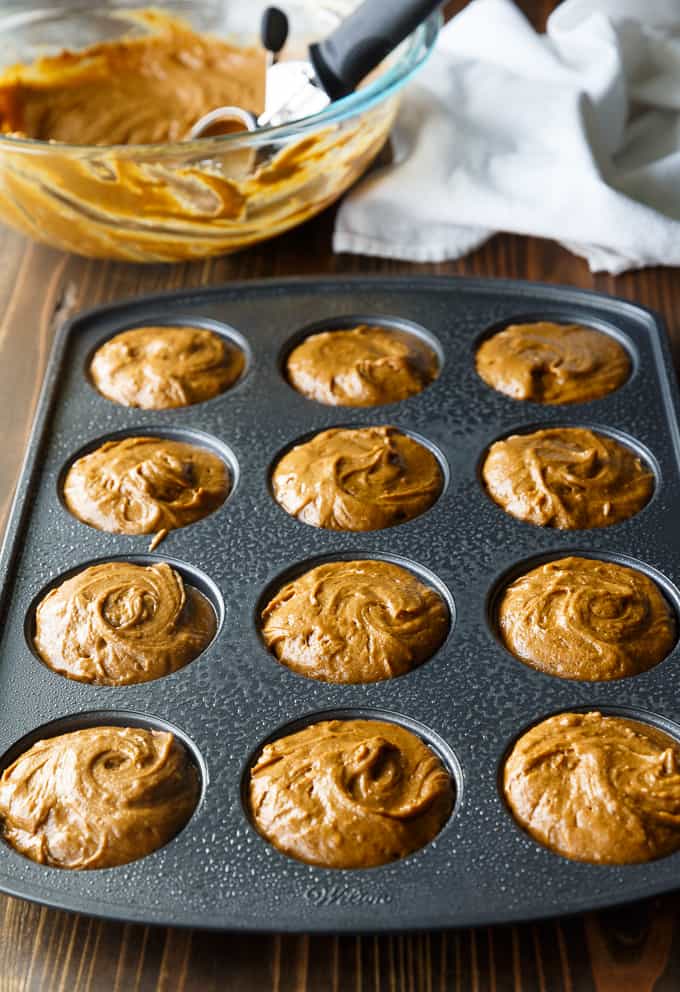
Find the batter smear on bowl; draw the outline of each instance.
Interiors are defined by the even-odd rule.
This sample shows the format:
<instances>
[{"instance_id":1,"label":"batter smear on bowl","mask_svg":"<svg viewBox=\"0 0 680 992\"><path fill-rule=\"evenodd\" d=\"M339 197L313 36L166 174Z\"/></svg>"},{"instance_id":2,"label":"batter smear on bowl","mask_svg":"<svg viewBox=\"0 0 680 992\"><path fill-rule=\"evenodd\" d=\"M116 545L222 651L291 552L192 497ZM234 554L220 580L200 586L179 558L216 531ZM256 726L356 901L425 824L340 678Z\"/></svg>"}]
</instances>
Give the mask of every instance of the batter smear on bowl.
<instances>
[{"instance_id":1,"label":"batter smear on bowl","mask_svg":"<svg viewBox=\"0 0 680 992\"><path fill-rule=\"evenodd\" d=\"M291 449L276 465L272 479L274 495L278 503L291 515L312 526L335 530L366 531L387 528L414 518L431 507L442 491L444 480L437 460L429 449L392 426L359 428L335 428L321 432L310 440Z\"/></svg>"},{"instance_id":2,"label":"batter smear on bowl","mask_svg":"<svg viewBox=\"0 0 680 992\"><path fill-rule=\"evenodd\" d=\"M63 492L65 503L75 517L97 529L118 534L155 534L152 549L171 530L189 525L213 512L224 502L231 488L229 473L222 459L206 449L167 438L130 436L121 440L105 442L101 447L75 461L66 474Z\"/></svg>"},{"instance_id":3,"label":"batter smear on bowl","mask_svg":"<svg viewBox=\"0 0 680 992\"><path fill-rule=\"evenodd\" d=\"M187 752L172 734L135 727L95 726L37 742L5 769L0 780L0 818L3 839L22 855L41 864L68 869L94 869L111 867L137 860L165 845L185 826L200 799L199 775Z\"/></svg>"},{"instance_id":4,"label":"batter smear on bowl","mask_svg":"<svg viewBox=\"0 0 680 992\"><path fill-rule=\"evenodd\" d=\"M91 566L59 585L42 600L36 609L34 645L42 660L54 671L77 681L106 685L123 685L147 682L174 672L195 659L212 640L216 631L216 615L209 601L194 588L185 586L180 575L166 563L145 566L115 561Z\"/></svg>"},{"instance_id":5,"label":"batter smear on bowl","mask_svg":"<svg viewBox=\"0 0 680 992\"><path fill-rule=\"evenodd\" d=\"M561 325L549 321L511 325L484 341L477 352L476 365L479 375L491 387L515 399L550 404L582 403L600 398L619 388L630 376L631 362L626 349L611 336L599 331L576 324Z\"/></svg>"},{"instance_id":6,"label":"batter smear on bowl","mask_svg":"<svg viewBox=\"0 0 680 992\"><path fill-rule=\"evenodd\" d=\"M402 675L428 660L443 643L449 628L448 610L441 596L406 569L385 561L360 560L334 562L320 565L283 586L262 611L262 634L267 647L283 665L307 677L335 683L369 683Z\"/></svg>"},{"instance_id":7,"label":"batter smear on bowl","mask_svg":"<svg viewBox=\"0 0 680 992\"><path fill-rule=\"evenodd\" d=\"M265 104L265 54L261 46L241 47L198 29L210 22L233 39L248 38L258 12L244 4L180 4L194 25L165 11L124 9L124 5L83 5L56 18L53 10L32 10L30 21L10 13L0 19L7 50L26 54L27 63L11 65L0 71L0 219L35 239L82 255L140 262L185 261L237 251L300 224L332 203L363 173L385 143L399 106L386 72L391 64L401 82L423 59L433 39L414 35L402 54L387 62L367 86L368 96L345 116L329 107L327 120L304 119L288 128L271 128L271 142L242 131L190 140L191 127L206 113L221 106L239 106L259 115ZM322 33L327 18L343 11L347 4L333 0L321 11L315 0L304 0L296 5L314 34ZM58 54L45 52L44 41L71 46ZM98 43L80 48L90 38Z\"/></svg>"},{"instance_id":8,"label":"batter smear on bowl","mask_svg":"<svg viewBox=\"0 0 680 992\"><path fill-rule=\"evenodd\" d=\"M644 507L652 496L654 485L653 474L630 448L608 436L583 428L557 427L509 437L491 445L483 465L482 476L490 497L510 515L539 526L567 529L607 527L632 517Z\"/></svg>"},{"instance_id":9,"label":"batter smear on bowl","mask_svg":"<svg viewBox=\"0 0 680 992\"><path fill-rule=\"evenodd\" d=\"M128 18L150 33L100 43L76 52L66 51L40 58L30 65L13 65L0 76L0 132L42 140L81 145L115 145L172 142L185 138L193 124L206 112L221 105L240 105L260 112L264 106L265 68L264 56L256 47L240 49L212 35L196 33L184 20L151 9L129 12Z\"/></svg>"},{"instance_id":10,"label":"batter smear on bowl","mask_svg":"<svg viewBox=\"0 0 680 992\"><path fill-rule=\"evenodd\" d=\"M535 725L518 740L505 764L503 780L504 794L515 819L534 839L556 853L573 860L606 864L644 863L680 850L680 745L666 733L638 721L591 712L559 714Z\"/></svg>"},{"instance_id":11,"label":"batter smear on bowl","mask_svg":"<svg viewBox=\"0 0 680 992\"><path fill-rule=\"evenodd\" d=\"M676 623L674 613L656 584L639 570L608 562L576 557L569 557L547 563L530 571L512 583L504 592L498 610L498 626L505 646L520 660L541 671L564 678L603 681L639 674L661 662L671 650L676 640Z\"/></svg>"},{"instance_id":12,"label":"batter smear on bowl","mask_svg":"<svg viewBox=\"0 0 680 992\"><path fill-rule=\"evenodd\" d=\"M281 852L310 864L336 868L367 868L400 859L430 842L442 828L453 808L454 790L452 779L435 753L410 731L392 723L370 720L335 720L318 723L266 745L251 771L248 792L252 819L258 831Z\"/></svg>"}]
</instances>

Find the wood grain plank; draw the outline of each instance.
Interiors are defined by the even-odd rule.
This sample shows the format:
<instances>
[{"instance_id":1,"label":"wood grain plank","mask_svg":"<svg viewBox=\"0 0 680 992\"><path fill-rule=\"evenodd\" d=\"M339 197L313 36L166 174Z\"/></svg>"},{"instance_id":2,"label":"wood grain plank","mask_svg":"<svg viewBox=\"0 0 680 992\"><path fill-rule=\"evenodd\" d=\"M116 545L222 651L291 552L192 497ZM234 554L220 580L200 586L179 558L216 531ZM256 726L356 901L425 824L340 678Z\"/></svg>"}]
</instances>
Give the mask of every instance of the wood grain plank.
<instances>
[{"instance_id":1,"label":"wood grain plank","mask_svg":"<svg viewBox=\"0 0 680 992\"><path fill-rule=\"evenodd\" d=\"M653 992L659 979L666 969L672 944L676 913L671 900L665 899L641 904L633 908L618 909L587 917L585 927L589 954L594 973L597 992L617 992L626 985L642 992Z\"/></svg>"}]
</instances>

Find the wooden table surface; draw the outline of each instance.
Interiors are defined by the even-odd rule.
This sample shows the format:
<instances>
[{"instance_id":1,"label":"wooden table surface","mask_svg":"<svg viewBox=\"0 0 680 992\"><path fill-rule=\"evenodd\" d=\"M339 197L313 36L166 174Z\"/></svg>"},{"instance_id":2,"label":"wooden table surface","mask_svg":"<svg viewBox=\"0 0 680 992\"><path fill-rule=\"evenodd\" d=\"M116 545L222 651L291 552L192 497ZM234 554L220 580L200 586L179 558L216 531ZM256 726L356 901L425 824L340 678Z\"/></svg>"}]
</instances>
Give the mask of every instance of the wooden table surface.
<instances>
[{"instance_id":1,"label":"wooden table surface","mask_svg":"<svg viewBox=\"0 0 680 992\"><path fill-rule=\"evenodd\" d=\"M170 992L261 992L506 992L647 992L680 989L680 931L680 893L617 910L532 925L389 937L245 937L111 924L43 908L0 896L0 992L108 990ZM0 389L3 442L0 446L0 531L4 524L54 332L62 321L83 307L173 288L213 285L234 279L324 273L405 273L501 276L559 282L618 294L661 311L668 323L677 365L680 369L680 277L674 269L649 269L615 278L591 275L585 264L550 242L502 235L460 262L418 266L331 254L332 210L289 235L236 256L183 265L138 266L85 260L30 243L0 228ZM539 25L554 4L551 0L527 0L523 5Z\"/></svg>"}]
</instances>

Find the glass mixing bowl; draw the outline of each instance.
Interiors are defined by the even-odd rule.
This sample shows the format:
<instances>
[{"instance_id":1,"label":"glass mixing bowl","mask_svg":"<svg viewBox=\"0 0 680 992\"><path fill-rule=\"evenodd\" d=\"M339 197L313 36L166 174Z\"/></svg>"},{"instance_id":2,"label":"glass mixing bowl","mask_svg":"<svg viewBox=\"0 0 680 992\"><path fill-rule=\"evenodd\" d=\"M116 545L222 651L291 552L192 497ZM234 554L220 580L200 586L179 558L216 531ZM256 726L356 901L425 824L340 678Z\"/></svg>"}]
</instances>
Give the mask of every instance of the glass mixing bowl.
<instances>
[{"instance_id":1,"label":"glass mixing bowl","mask_svg":"<svg viewBox=\"0 0 680 992\"><path fill-rule=\"evenodd\" d=\"M37 240L87 256L138 261L178 261L232 252L296 226L328 206L363 173L385 143L397 110L399 89L428 56L439 30L440 16L434 13L372 75L360 89L314 116L289 125L168 144L81 146L0 135L0 219ZM139 34L143 29L129 18L129 11L144 6L139 0L94 7L87 4L9 13L0 16L0 70L66 49L78 50L98 42ZM172 1L151 6L187 19L196 30L211 32L240 46L257 43L261 13L269 0L218 0L210 2ZM307 42L325 36L356 4L356 0L293 0L282 4L290 18L291 32L287 54L304 58Z\"/></svg>"}]
</instances>

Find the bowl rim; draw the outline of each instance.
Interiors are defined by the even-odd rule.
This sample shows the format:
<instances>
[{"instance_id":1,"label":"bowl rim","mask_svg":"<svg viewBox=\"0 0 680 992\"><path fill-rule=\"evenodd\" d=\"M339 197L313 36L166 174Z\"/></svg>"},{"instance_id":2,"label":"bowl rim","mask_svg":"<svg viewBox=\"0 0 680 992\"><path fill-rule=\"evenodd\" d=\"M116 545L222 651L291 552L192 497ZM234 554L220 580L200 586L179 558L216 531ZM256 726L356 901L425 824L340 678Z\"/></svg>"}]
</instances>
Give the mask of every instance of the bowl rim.
<instances>
[{"instance_id":1,"label":"bowl rim","mask_svg":"<svg viewBox=\"0 0 680 992\"><path fill-rule=\"evenodd\" d=\"M171 142L138 143L98 145L72 143L0 134L0 148L14 148L38 154L75 153L81 155L114 152L123 157L152 151L155 155L205 153L212 151L256 147L285 139L299 137L321 128L339 123L356 114L364 112L397 92L427 60L431 54L443 23L443 16L439 7L403 41L404 51L394 64L368 85L336 101L320 112L283 125L269 125L256 130ZM20 12L10 12L0 19L0 33L7 20L36 20L42 14L55 14L55 8L42 7ZM81 11L92 12L97 9L77 0L57 10L60 15ZM123 12L132 8L124 4L108 8L112 12Z\"/></svg>"}]
</instances>

